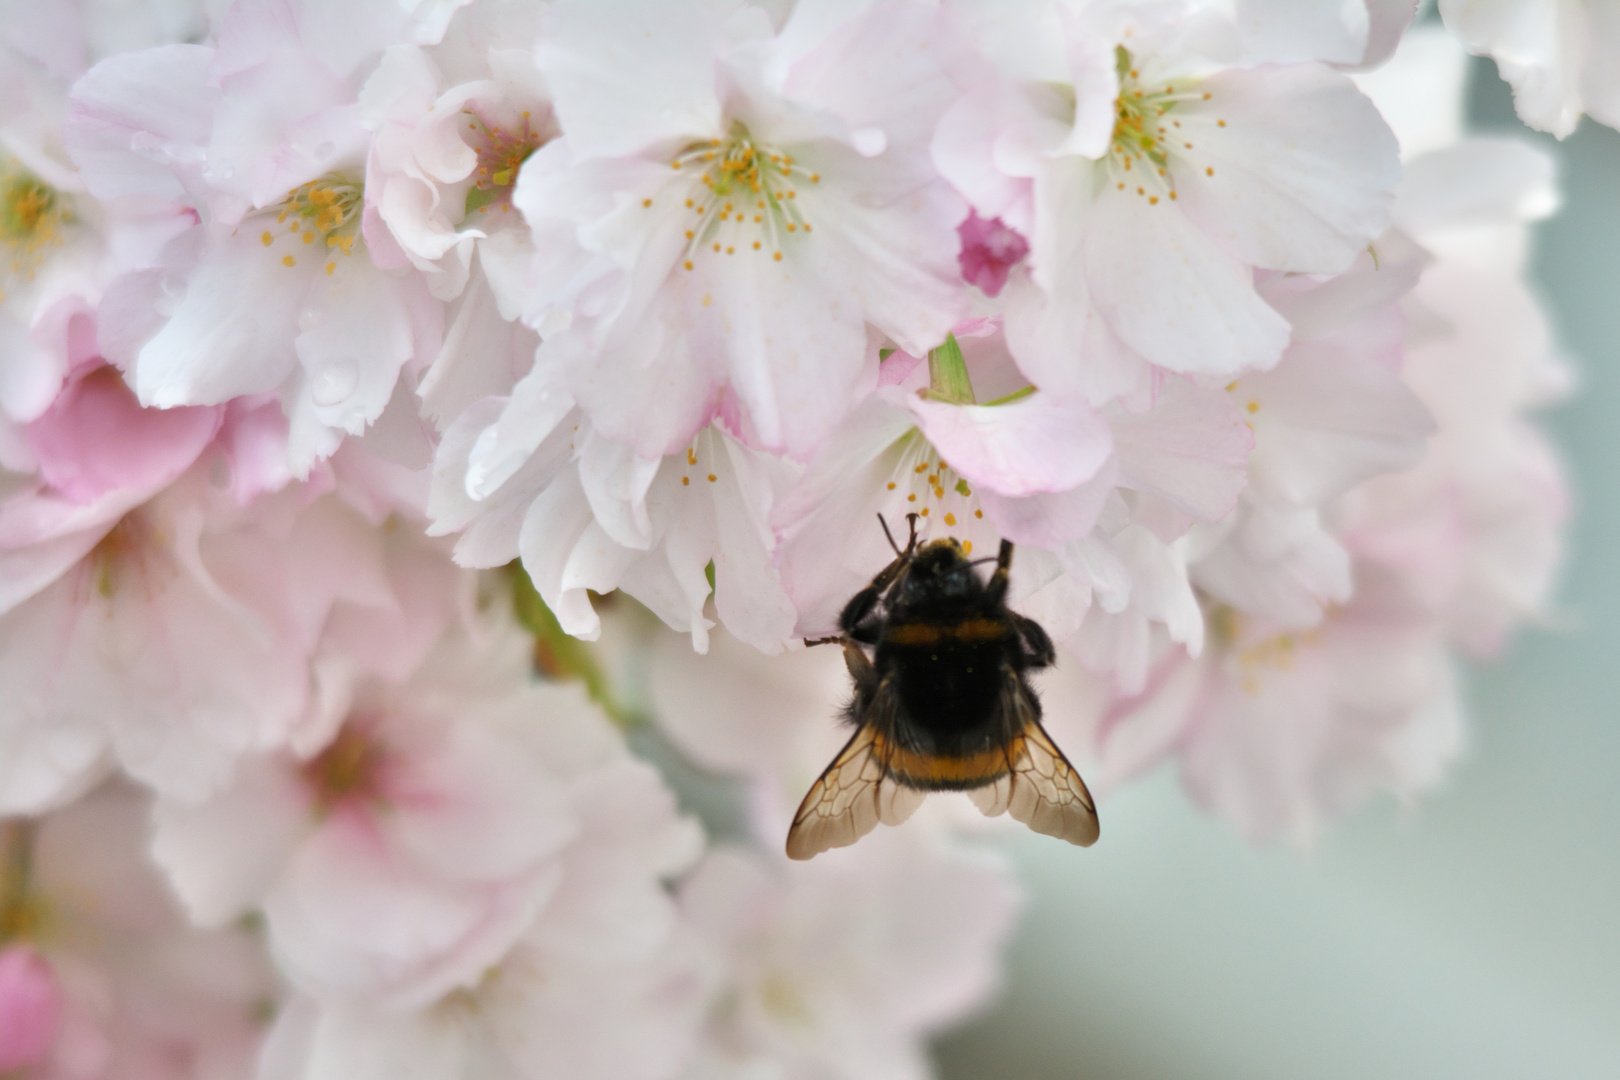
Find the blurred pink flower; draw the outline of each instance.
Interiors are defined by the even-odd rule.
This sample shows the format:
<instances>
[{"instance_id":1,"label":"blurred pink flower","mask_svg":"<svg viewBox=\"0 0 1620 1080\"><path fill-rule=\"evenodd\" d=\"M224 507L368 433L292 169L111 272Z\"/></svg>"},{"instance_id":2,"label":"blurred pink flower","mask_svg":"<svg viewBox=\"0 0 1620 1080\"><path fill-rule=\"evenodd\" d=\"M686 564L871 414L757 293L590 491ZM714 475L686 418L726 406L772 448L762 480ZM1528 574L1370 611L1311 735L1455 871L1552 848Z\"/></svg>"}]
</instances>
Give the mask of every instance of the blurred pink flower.
<instances>
[{"instance_id":1,"label":"blurred pink flower","mask_svg":"<svg viewBox=\"0 0 1620 1080\"><path fill-rule=\"evenodd\" d=\"M0 950L0 1073L8 1074L40 1064L50 1053L57 1037L63 1011L60 990L49 965L28 944L10 944Z\"/></svg>"}]
</instances>

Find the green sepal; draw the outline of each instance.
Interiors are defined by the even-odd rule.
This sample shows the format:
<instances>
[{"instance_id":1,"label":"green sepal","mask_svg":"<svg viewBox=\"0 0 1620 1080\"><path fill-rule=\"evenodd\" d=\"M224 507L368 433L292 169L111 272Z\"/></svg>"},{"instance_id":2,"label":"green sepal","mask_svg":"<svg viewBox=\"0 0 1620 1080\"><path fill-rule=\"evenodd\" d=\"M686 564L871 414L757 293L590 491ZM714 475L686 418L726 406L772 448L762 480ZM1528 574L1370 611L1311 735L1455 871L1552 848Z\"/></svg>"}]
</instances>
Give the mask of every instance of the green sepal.
<instances>
[{"instance_id":1,"label":"green sepal","mask_svg":"<svg viewBox=\"0 0 1620 1080\"><path fill-rule=\"evenodd\" d=\"M974 394L960 347L953 334L948 334L944 343L928 353L930 380L929 396L934 399L961 405L975 404Z\"/></svg>"},{"instance_id":2,"label":"green sepal","mask_svg":"<svg viewBox=\"0 0 1620 1080\"><path fill-rule=\"evenodd\" d=\"M467 190L464 213L469 216L484 207L493 204L500 197L494 189L482 188L475 185Z\"/></svg>"}]
</instances>

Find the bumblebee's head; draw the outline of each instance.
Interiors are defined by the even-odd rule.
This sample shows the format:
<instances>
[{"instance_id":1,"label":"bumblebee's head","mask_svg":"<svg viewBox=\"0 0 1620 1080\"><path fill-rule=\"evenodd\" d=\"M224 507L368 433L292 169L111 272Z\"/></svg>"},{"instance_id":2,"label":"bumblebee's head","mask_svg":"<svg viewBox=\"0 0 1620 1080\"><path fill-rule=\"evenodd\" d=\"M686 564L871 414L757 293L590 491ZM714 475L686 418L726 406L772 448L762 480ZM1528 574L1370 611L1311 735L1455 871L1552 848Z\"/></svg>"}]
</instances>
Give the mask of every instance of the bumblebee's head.
<instances>
[{"instance_id":1,"label":"bumblebee's head","mask_svg":"<svg viewBox=\"0 0 1620 1080\"><path fill-rule=\"evenodd\" d=\"M901 589L901 601L909 603L930 599L971 597L982 590L982 586L957 540L947 537L924 544L913 558Z\"/></svg>"}]
</instances>

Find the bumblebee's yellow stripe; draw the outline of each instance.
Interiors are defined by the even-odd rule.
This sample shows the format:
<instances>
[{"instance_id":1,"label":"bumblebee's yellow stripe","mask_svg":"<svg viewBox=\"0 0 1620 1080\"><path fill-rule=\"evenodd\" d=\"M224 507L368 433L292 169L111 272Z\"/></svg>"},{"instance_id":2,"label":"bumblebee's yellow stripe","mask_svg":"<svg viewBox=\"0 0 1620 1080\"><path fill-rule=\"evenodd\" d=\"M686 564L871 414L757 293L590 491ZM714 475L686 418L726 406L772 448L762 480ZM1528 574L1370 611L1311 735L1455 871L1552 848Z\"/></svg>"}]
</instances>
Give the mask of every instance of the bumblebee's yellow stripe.
<instances>
[{"instance_id":1,"label":"bumblebee's yellow stripe","mask_svg":"<svg viewBox=\"0 0 1620 1080\"><path fill-rule=\"evenodd\" d=\"M1009 771L1008 755L1003 748L991 748L966 757L924 756L894 746L877 737L874 748L875 752L891 771L922 786L933 784L964 785L989 784Z\"/></svg>"},{"instance_id":2,"label":"bumblebee's yellow stripe","mask_svg":"<svg viewBox=\"0 0 1620 1080\"><path fill-rule=\"evenodd\" d=\"M889 643L901 645L933 645L945 641L972 643L990 642L1003 638L1007 631L1006 624L995 620L975 618L951 624L908 623L892 627L886 631L885 638Z\"/></svg>"}]
</instances>

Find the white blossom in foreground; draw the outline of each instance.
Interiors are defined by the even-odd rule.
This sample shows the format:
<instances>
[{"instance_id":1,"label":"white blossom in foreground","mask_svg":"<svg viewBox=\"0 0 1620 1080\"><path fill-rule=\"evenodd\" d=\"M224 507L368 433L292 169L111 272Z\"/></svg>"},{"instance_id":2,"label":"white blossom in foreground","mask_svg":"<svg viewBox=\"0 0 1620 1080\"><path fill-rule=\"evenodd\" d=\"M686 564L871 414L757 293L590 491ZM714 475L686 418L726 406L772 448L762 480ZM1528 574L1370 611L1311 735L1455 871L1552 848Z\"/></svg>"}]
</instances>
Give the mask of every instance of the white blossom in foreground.
<instances>
[{"instance_id":1,"label":"white blossom in foreground","mask_svg":"<svg viewBox=\"0 0 1620 1080\"><path fill-rule=\"evenodd\" d=\"M132 260L151 259L164 243L193 222L185 207L170 200L137 197L103 200L90 196L68 155L63 130L71 86L89 64L111 53L177 40L200 29L197 4L137 1L112 12L97 3L80 12L77 4L57 8L17 2L0 9L0 423L33 421L48 405L87 349L82 318L93 312L107 283ZM11 466L16 449L0 434L0 461Z\"/></svg>"},{"instance_id":2,"label":"white blossom in foreground","mask_svg":"<svg viewBox=\"0 0 1620 1080\"><path fill-rule=\"evenodd\" d=\"M1288 324L1254 289L1255 269L1321 273L1340 272L1385 225L1398 166L1395 142L1375 109L1345 76L1313 62L1226 68L1199 52L1200 40L1174 6L1142 3L1092 6L1032 5L1004 18L992 7L978 9L990 60L980 83L954 105L937 130L932 157L981 218L998 220L1029 240L1030 258L1012 272L1005 295L1008 344L1028 378L1044 390L1102 403L1118 397L1151 400L1154 369L1225 377L1273 366L1288 340Z\"/></svg>"},{"instance_id":3,"label":"white blossom in foreground","mask_svg":"<svg viewBox=\"0 0 1620 1080\"><path fill-rule=\"evenodd\" d=\"M698 651L705 648L711 621L704 612L712 587L717 614L731 631L762 650L777 651L792 632L794 613L772 567L768 515L790 467L746 446L717 423L701 429L681 453L648 460L595 429L560 384L561 373L548 359L548 342L532 372L507 397L483 399L466 411L445 433L438 450L429 509L434 534L461 532L455 558L465 566L497 567L519 556L543 599L568 633L594 640L601 625L586 590L606 593L618 588L639 599L673 628L689 632ZM714 566L712 586L705 567Z\"/></svg>"},{"instance_id":4,"label":"white blossom in foreground","mask_svg":"<svg viewBox=\"0 0 1620 1080\"><path fill-rule=\"evenodd\" d=\"M370 134L359 122L356 95L383 48L411 29L398 4L282 5L263 0L242 0L221 18L217 45L178 45L115 57L97 66L76 86L67 139L87 187L101 199L150 194L186 201L201 219L154 260L113 285L102 310L103 333L121 344L109 357L129 369L142 403L162 407L223 403L238 396L274 393L291 423L288 464L301 479L348 435L359 435L379 420L403 374L408 382L437 354L443 313L415 271L387 269L372 256L378 228L365 219L365 163Z\"/></svg>"},{"instance_id":5,"label":"white blossom in foreground","mask_svg":"<svg viewBox=\"0 0 1620 1080\"><path fill-rule=\"evenodd\" d=\"M818 2L797 5L778 33L761 7L659 1L628 6L561 2L550 7L537 54L563 133L524 163L514 198L534 232L532 322L559 311L571 318L567 386L597 429L649 460L678 453L721 411L748 445L806 456L872 385L868 323L918 354L940 341L961 310L955 228L967 210L936 174L924 151L936 120L957 93L947 74L952 51L936 4L889 0L843 8Z\"/></svg>"},{"instance_id":6,"label":"white blossom in foreground","mask_svg":"<svg viewBox=\"0 0 1620 1080\"><path fill-rule=\"evenodd\" d=\"M145 852L147 800L125 785L113 783L72 806L36 820L0 819L0 1067L17 1080L117 1080L134 1076L156 1080L193 1080L250 1075L266 1023L277 1006L278 987L273 968L256 934L241 927L204 930L191 929Z\"/></svg>"},{"instance_id":7,"label":"white blossom in foreground","mask_svg":"<svg viewBox=\"0 0 1620 1080\"><path fill-rule=\"evenodd\" d=\"M1513 87L1516 111L1524 123L1562 139L1574 131L1583 112L1612 128L1620 124L1620 10L1606 0L1440 0L1439 9L1446 26L1474 54L1492 57L1502 77Z\"/></svg>"}]
</instances>

